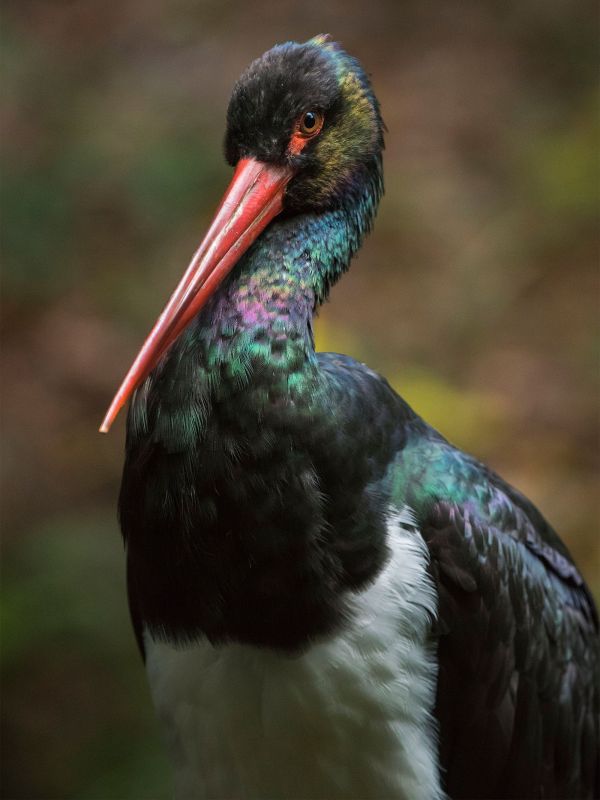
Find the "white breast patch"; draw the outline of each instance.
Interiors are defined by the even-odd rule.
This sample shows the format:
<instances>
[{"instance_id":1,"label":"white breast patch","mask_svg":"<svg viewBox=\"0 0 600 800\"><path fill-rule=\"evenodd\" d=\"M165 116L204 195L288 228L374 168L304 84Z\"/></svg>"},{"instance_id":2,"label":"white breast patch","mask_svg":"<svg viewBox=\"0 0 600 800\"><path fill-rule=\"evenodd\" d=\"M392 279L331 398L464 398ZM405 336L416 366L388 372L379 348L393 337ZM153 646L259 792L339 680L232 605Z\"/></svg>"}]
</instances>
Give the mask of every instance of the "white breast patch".
<instances>
[{"instance_id":1,"label":"white breast patch","mask_svg":"<svg viewBox=\"0 0 600 800\"><path fill-rule=\"evenodd\" d=\"M183 650L154 640L146 633L147 670L155 707L165 726L175 768L176 796L179 800L221 799L284 800L441 800L435 726L432 716L436 683L435 645L428 639L437 604L436 591L427 570L428 550L407 509L391 514L388 528L391 557L374 584L353 598L354 618L342 632L294 657L241 644L215 646L205 641Z\"/></svg>"}]
</instances>

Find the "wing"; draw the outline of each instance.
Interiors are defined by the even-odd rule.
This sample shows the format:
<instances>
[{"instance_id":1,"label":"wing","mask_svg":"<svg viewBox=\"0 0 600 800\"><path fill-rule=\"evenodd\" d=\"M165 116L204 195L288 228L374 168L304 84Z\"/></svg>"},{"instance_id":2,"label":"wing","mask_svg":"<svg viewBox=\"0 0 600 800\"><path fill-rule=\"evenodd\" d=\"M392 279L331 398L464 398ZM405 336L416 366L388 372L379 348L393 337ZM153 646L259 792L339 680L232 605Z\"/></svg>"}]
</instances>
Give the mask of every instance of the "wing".
<instances>
[{"instance_id":1,"label":"wing","mask_svg":"<svg viewBox=\"0 0 600 800\"><path fill-rule=\"evenodd\" d=\"M565 547L531 503L490 471L441 440L434 437L423 446L419 487L411 492L431 556L431 564L439 594L439 670L436 714L440 725L440 761L445 774L445 789L452 798L592 798L598 779L599 717L598 678L599 656L598 623L593 602Z\"/></svg>"}]
</instances>

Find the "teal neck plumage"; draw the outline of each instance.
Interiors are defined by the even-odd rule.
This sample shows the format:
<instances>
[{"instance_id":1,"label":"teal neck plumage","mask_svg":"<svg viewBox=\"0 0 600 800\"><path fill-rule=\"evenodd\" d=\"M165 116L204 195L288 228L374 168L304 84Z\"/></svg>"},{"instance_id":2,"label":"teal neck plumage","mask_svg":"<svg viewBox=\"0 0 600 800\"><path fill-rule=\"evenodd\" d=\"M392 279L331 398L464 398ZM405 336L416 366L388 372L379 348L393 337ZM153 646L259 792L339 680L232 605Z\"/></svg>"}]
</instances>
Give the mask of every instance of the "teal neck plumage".
<instances>
[{"instance_id":1,"label":"teal neck plumage","mask_svg":"<svg viewBox=\"0 0 600 800\"><path fill-rule=\"evenodd\" d=\"M284 216L274 220L244 256L211 300L163 359L152 375L137 392L131 409L129 431L132 437L148 434L150 415L154 436L176 450L187 446L201 434L214 399L239 392L253 379L263 384L267 381L285 391L302 380L303 372L315 363L312 317L315 309L328 295L330 288L347 268L364 235L371 227L382 190L379 163L360 192L349 192L350 201L345 206L319 214L312 213Z\"/></svg>"}]
</instances>

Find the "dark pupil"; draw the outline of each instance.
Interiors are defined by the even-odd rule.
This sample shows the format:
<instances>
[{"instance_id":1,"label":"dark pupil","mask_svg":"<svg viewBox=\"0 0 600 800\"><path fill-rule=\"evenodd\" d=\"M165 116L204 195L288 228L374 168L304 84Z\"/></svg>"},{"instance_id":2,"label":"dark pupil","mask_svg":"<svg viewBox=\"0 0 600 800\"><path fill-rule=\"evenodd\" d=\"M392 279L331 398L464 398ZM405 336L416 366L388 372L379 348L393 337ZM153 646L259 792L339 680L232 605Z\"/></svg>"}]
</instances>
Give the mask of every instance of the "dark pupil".
<instances>
[{"instance_id":1,"label":"dark pupil","mask_svg":"<svg viewBox=\"0 0 600 800\"><path fill-rule=\"evenodd\" d=\"M313 129L316 125L316 115L312 112L307 112L304 117L304 127L308 130Z\"/></svg>"}]
</instances>

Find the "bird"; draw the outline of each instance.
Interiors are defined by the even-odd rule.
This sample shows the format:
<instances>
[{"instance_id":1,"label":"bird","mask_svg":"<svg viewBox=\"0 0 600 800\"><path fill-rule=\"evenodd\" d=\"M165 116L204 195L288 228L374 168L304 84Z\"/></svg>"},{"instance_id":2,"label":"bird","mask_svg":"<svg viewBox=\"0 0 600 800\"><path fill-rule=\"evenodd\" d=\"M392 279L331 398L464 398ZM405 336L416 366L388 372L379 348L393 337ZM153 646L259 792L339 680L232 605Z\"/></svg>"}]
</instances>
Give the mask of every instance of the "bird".
<instances>
[{"instance_id":1,"label":"bird","mask_svg":"<svg viewBox=\"0 0 600 800\"><path fill-rule=\"evenodd\" d=\"M129 401L119 516L126 549L127 589L133 627L145 664L152 698L173 758L176 798L440 800L447 798L592 798L598 790L600 644L594 599L564 544L533 503L486 466L454 446L428 424L375 371L345 355L316 352L312 319L371 229L383 191L384 122L371 82L360 62L327 34L277 45L252 62L234 86L227 112L224 152L234 175L207 233L116 394L100 430L107 432L120 409Z\"/></svg>"}]
</instances>

